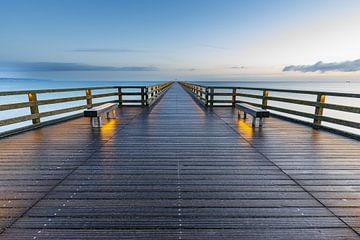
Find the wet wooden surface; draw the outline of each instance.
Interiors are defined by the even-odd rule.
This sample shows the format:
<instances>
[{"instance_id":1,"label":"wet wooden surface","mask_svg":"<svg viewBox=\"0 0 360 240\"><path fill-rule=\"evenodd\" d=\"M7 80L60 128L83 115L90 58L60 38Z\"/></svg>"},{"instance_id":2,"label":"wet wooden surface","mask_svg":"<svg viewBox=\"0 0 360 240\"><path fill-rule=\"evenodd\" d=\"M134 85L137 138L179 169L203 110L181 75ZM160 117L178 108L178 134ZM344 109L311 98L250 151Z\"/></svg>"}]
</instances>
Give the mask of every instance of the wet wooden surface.
<instances>
[{"instance_id":1,"label":"wet wooden surface","mask_svg":"<svg viewBox=\"0 0 360 240\"><path fill-rule=\"evenodd\" d=\"M250 122L238 121L236 112L228 108L218 108L206 111L197 105L190 96L178 85L173 85L159 102L152 109L122 108L118 111L119 118L106 123L102 129L90 129L88 119L83 118L69 121L0 140L0 239L328 239L359 239L360 225L360 143L354 140L274 118L265 119L263 129L252 129Z\"/></svg>"}]
</instances>

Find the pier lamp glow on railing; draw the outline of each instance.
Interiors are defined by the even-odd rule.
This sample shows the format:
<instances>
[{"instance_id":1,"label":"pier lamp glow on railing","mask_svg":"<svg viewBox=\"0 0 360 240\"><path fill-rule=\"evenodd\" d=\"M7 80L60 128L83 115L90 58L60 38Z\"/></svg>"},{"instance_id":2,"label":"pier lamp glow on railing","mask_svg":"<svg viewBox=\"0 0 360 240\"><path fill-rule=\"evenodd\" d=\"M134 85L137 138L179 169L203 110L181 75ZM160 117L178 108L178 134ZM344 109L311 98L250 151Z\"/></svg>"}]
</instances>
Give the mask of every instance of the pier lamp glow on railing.
<instances>
[{"instance_id":1,"label":"pier lamp glow on railing","mask_svg":"<svg viewBox=\"0 0 360 240\"><path fill-rule=\"evenodd\" d=\"M91 89L87 89L85 90L86 94L86 98L87 108L91 108L92 106L92 100Z\"/></svg>"},{"instance_id":2,"label":"pier lamp glow on railing","mask_svg":"<svg viewBox=\"0 0 360 240\"><path fill-rule=\"evenodd\" d=\"M321 118L323 115L323 109L324 111L323 105L325 102L325 95L321 94L318 94L317 99L317 104L315 108L315 117L313 122L316 128L317 127L321 125Z\"/></svg>"},{"instance_id":3,"label":"pier lamp glow on railing","mask_svg":"<svg viewBox=\"0 0 360 240\"><path fill-rule=\"evenodd\" d=\"M30 105L30 112L32 116L32 123L34 124L38 124L40 123L39 108L37 102L37 97L36 93L32 92L29 92L28 94L28 98Z\"/></svg>"}]
</instances>

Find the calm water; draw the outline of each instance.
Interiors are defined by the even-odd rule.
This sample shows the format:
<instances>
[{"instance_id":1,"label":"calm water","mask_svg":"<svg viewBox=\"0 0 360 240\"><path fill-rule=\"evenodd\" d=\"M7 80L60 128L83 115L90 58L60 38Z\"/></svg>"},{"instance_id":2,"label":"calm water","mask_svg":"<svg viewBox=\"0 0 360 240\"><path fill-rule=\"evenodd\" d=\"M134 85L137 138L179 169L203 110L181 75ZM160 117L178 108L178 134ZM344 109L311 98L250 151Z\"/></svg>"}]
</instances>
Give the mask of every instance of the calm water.
<instances>
[{"instance_id":1,"label":"calm water","mask_svg":"<svg viewBox=\"0 0 360 240\"><path fill-rule=\"evenodd\" d=\"M262 82L258 81L245 81L197 82L193 82L208 86L231 86L248 87L273 88L303 90L320 91L328 91L360 94L360 80L352 81L326 81L321 80L317 81L266 81ZM95 87L100 86L124 86L128 85L145 86L160 83L156 81L133 81L129 82L123 81L56 81L28 79L0 79L0 91L9 91L39 89ZM360 118L359 114L347 113L325 109L324 115L342 119L360 122ZM350 98L327 97L326 102L330 103L353 106L360 107L360 99ZM314 112L314 108L310 107L269 101L269 105L272 105L312 113ZM5 119L29 114L29 109L18 109L16 110L6 111L0 112L0 119ZM270 95L291 98L309 100L315 100L315 96L299 94L275 93L270 92ZM56 105L41 106L40 109L42 112L61 108L74 106L77 104L81 105L84 103L80 101L78 103L54 104ZM12 96L10 97L0 97L0 104L26 101L26 96ZM73 96L75 93L67 93L60 96L57 94L44 94L37 97L41 99ZM349 128L327 123L323 123L325 125L344 130L353 133L360 134L360 130ZM0 132L31 124L31 121L26 123L16 124L4 127L0 127ZM105 99L99 99L99 101L112 100L116 98L110 97ZM249 93L261 94L260 92L254 91L243 91ZM249 101L258 102L258 100L248 99L243 99ZM50 117L43 120L49 120L56 117ZM302 120L310 121L308 119L302 118ZM105 92L99 90L97 93ZM57 116L66 116L66 114Z\"/></svg>"},{"instance_id":2,"label":"calm water","mask_svg":"<svg viewBox=\"0 0 360 240\"><path fill-rule=\"evenodd\" d=\"M200 84L211 86L228 86L249 87L268 88L301 90L320 91L329 91L349 93L355 93L360 94L360 79L356 81L312 81L269 81L259 82L251 81L253 82L247 81L238 81L216 82L200 82Z\"/></svg>"},{"instance_id":3,"label":"calm water","mask_svg":"<svg viewBox=\"0 0 360 240\"><path fill-rule=\"evenodd\" d=\"M47 80L25 79L0 79L0 91L12 91L23 90L46 89L69 88L99 87L100 86L124 86L128 85L137 86L144 86L155 84L160 82L156 81L57 81Z\"/></svg>"},{"instance_id":4,"label":"calm water","mask_svg":"<svg viewBox=\"0 0 360 240\"><path fill-rule=\"evenodd\" d=\"M323 81L276 81L252 82L246 81L230 82L200 82L200 84L207 86L231 86L246 87L284 89L318 91L353 93L360 94L360 80L352 81ZM324 115L327 116L355 122L360 122L360 114L350 113L328 109L324 109ZM329 103L349 106L360 107L360 99L358 98L332 97L327 95L326 99L326 103ZM314 107L271 101L267 104L274 106L310 113L314 113ZM312 101L316 101L316 96L312 95L301 94L283 93L273 92L269 91L269 96L273 96L307 100ZM360 130L352 128L337 125L332 123L322 122L323 125L360 135ZM294 117L309 122L313 121L311 119L299 117L277 112L282 115ZM249 102L261 103L261 100L256 100L248 98L239 98ZM261 94L259 91L251 91L243 90L242 93Z\"/></svg>"}]
</instances>

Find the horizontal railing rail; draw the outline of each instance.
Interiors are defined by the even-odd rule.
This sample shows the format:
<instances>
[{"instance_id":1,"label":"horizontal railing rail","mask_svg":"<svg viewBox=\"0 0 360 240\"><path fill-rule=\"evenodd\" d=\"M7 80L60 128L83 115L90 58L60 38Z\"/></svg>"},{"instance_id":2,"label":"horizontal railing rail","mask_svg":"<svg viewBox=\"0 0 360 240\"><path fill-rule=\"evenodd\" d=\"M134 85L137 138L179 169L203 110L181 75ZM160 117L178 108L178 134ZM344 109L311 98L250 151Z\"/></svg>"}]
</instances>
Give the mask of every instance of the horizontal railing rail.
<instances>
[{"instance_id":1,"label":"horizontal railing rail","mask_svg":"<svg viewBox=\"0 0 360 240\"><path fill-rule=\"evenodd\" d=\"M147 92L146 97L147 105L149 105L149 106L156 102L156 101L168 88L173 82L172 82L161 83L163 84L152 85L147 87Z\"/></svg>"},{"instance_id":2,"label":"horizontal railing rail","mask_svg":"<svg viewBox=\"0 0 360 240\"><path fill-rule=\"evenodd\" d=\"M23 114L19 116L0 118L0 127L11 125L28 121L32 121L32 125L35 127L43 123L42 118L54 116L78 111L101 105L105 103L114 102L119 104L119 106L126 106L126 105L146 107L154 103L167 89L173 83L171 82L164 83L148 86L116 86L100 87L78 88L50 89L35 90L9 91L0 92L0 97L15 97L21 98L24 100L17 102L13 102L0 104L0 112L14 110L19 110L24 109ZM65 104L71 105L57 109L45 111L40 111L40 107L59 104ZM39 97L48 94L56 94L56 97L40 99ZM63 96L57 97L62 94L72 94L75 96ZM93 93L96 91L106 91L106 90L110 92L100 93ZM111 97L116 99L103 99ZM78 113L73 116L79 116ZM71 106L75 104L77 106Z\"/></svg>"},{"instance_id":3,"label":"horizontal railing rail","mask_svg":"<svg viewBox=\"0 0 360 240\"><path fill-rule=\"evenodd\" d=\"M319 91L293 90L266 88L236 87L206 86L184 82L179 83L186 89L200 102L206 107L223 106L235 106L236 103L246 103L265 109L273 110L277 112L311 119L311 125L315 128L319 128L322 126L322 122L326 122L351 128L360 129L360 122L328 116L324 116L324 109L328 109L355 114L360 114L360 94ZM353 106L325 102L327 97L336 97L358 99L359 101ZM293 104L310 107L313 107L313 113L292 109L273 103L280 103ZM290 95L307 95L312 96L317 100L299 99L286 96L276 96L280 93L284 93ZM247 100L239 99L241 97L251 99L255 99L259 101L258 103ZM254 91L259 93L249 93L245 91ZM270 101L274 102L271 104L268 102Z\"/></svg>"}]
</instances>

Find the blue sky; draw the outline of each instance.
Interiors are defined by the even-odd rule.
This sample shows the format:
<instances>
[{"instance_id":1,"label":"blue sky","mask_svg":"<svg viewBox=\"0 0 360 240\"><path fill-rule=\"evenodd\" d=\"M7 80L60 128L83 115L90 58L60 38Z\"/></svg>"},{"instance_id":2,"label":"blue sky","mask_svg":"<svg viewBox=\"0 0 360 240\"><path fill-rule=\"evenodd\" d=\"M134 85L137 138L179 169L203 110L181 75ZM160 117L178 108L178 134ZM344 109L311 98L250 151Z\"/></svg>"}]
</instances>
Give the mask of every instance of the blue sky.
<instances>
[{"instance_id":1,"label":"blue sky","mask_svg":"<svg viewBox=\"0 0 360 240\"><path fill-rule=\"evenodd\" d=\"M260 1L222 0L119 0L115 1L79 0L0 0L0 77L32 77L62 79L94 79L127 80L136 79L167 80L175 78L186 79L227 79L298 78L355 78L359 77L360 39L360 0L264 0Z\"/></svg>"}]
</instances>

